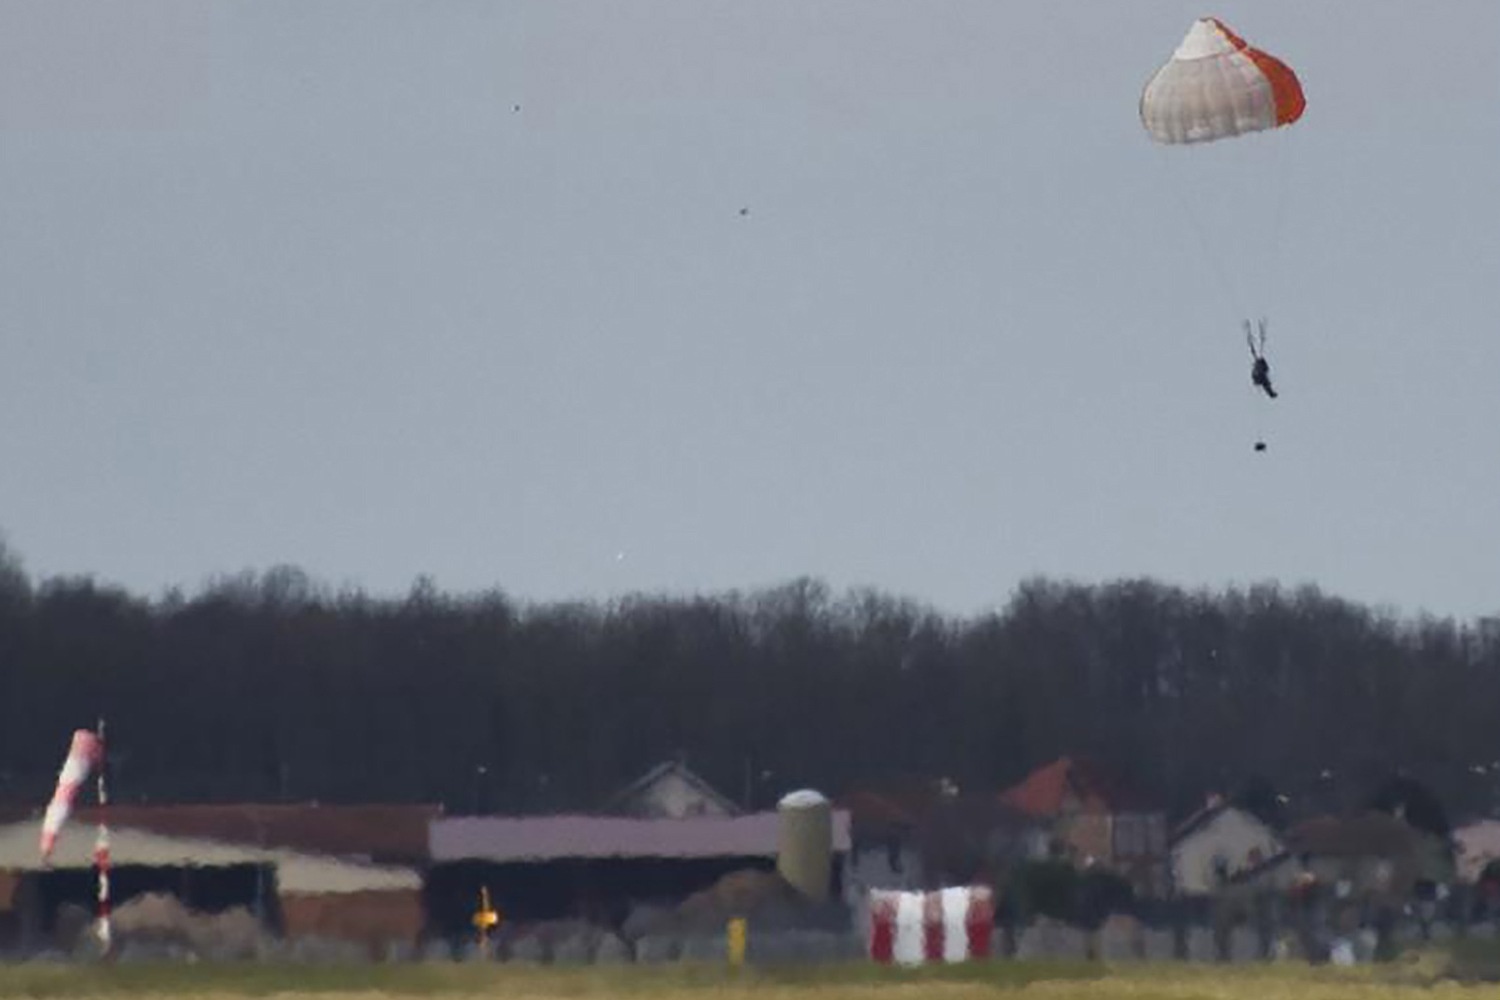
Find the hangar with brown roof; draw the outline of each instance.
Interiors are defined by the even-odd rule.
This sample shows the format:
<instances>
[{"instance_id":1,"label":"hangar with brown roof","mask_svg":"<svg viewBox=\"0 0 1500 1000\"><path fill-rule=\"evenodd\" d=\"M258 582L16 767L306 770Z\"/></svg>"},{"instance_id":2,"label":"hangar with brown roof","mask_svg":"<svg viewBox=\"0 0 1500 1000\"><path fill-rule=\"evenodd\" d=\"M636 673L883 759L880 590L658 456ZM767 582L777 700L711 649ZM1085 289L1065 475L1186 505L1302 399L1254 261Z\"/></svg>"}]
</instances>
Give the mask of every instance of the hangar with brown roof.
<instances>
[{"instance_id":1,"label":"hangar with brown roof","mask_svg":"<svg viewBox=\"0 0 1500 1000\"><path fill-rule=\"evenodd\" d=\"M212 913L236 906L247 907L270 930L294 937L310 935L360 940L378 948L397 941L415 943L426 926L421 894L427 859L427 826L442 813L438 806L413 806L216 804L159 806L129 805L108 808L114 901L118 904L143 893L168 892L193 909ZM94 890L93 853L99 809L87 807L76 812L62 831L49 866L39 856L40 809L0 824L0 938L24 949L49 936L64 903L90 908Z\"/></svg>"},{"instance_id":2,"label":"hangar with brown roof","mask_svg":"<svg viewBox=\"0 0 1500 1000\"><path fill-rule=\"evenodd\" d=\"M783 822L775 811L739 815L652 819L586 815L439 818L430 825L427 907L436 931L451 937L464 933L482 885L508 916L517 921L580 919L602 926L619 926L637 902L680 901L711 886L728 874L749 869L775 871ZM850 845L849 812L835 808L831 816L835 879Z\"/></svg>"}]
</instances>

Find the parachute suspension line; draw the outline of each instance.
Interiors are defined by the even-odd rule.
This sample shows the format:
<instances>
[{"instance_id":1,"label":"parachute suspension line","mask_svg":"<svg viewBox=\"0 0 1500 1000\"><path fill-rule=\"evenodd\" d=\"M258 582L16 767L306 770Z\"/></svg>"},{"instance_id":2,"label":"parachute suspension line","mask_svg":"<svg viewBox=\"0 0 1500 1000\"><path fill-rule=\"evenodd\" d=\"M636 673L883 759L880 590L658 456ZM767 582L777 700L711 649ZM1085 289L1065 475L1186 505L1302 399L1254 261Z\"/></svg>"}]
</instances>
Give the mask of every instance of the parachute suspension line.
<instances>
[{"instance_id":1,"label":"parachute suspension line","mask_svg":"<svg viewBox=\"0 0 1500 1000\"><path fill-rule=\"evenodd\" d=\"M1236 314L1243 317L1249 317L1244 310L1244 298L1238 286L1223 265L1213 247L1202 220L1181 188L1185 184L1193 183L1192 179L1184 176L1180 184L1169 180L1167 185L1177 203L1179 211L1189 221L1198 242L1200 256L1218 283L1220 292L1233 304ZM1172 153L1164 148L1158 148L1158 155L1167 166L1164 174L1170 178L1175 173L1188 174L1192 171L1177 171L1172 161Z\"/></svg>"},{"instance_id":2,"label":"parachute suspension line","mask_svg":"<svg viewBox=\"0 0 1500 1000\"><path fill-rule=\"evenodd\" d=\"M1272 177L1271 203L1267 241L1264 286L1275 303L1285 302L1285 296L1280 294L1284 271L1283 260L1284 233L1291 200L1289 196L1292 188L1285 164L1295 161L1295 157L1288 155L1286 147L1289 142L1296 141L1297 129L1284 129L1285 135L1280 135L1269 158ZM1267 424L1272 418L1273 407L1262 405L1257 407L1256 428L1256 440L1263 445L1266 441ZM1266 318L1263 312L1257 314L1258 329L1257 336L1258 347L1263 353L1266 349ZM1263 405L1267 400L1257 400Z\"/></svg>"},{"instance_id":3,"label":"parachute suspension line","mask_svg":"<svg viewBox=\"0 0 1500 1000\"><path fill-rule=\"evenodd\" d=\"M1276 143L1272 155L1271 172L1274 178L1274 199L1271 218L1271 232L1269 237L1267 287L1278 290L1281 284L1283 235L1290 201L1291 182L1287 175L1288 164L1296 159L1287 154L1286 147L1289 142L1297 141L1298 132L1294 129L1283 129L1286 135L1278 136L1282 141Z\"/></svg>"}]
</instances>

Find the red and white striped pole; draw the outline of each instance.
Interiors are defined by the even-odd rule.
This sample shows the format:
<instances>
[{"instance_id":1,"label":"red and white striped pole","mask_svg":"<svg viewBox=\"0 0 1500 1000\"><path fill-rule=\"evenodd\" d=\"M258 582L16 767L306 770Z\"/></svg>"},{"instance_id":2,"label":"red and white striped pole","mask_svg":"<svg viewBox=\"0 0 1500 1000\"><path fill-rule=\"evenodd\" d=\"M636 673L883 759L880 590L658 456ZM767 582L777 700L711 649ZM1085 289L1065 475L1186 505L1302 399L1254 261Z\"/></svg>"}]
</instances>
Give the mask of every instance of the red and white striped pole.
<instances>
[{"instance_id":1,"label":"red and white striped pole","mask_svg":"<svg viewBox=\"0 0 1500 1000\"><path fill-rule=\"evenodd\" d=\"M102 717L98 720L97 733L99 744L99 759L96 786L99 809L99 820L94 853L94 858L98 880L97 913L97 935L105 955L110 954L112 949L112 931L110 889L110 846L106 814L108 802L106 779L106 764L105 723Z\"/></svg>"}]
</instances>

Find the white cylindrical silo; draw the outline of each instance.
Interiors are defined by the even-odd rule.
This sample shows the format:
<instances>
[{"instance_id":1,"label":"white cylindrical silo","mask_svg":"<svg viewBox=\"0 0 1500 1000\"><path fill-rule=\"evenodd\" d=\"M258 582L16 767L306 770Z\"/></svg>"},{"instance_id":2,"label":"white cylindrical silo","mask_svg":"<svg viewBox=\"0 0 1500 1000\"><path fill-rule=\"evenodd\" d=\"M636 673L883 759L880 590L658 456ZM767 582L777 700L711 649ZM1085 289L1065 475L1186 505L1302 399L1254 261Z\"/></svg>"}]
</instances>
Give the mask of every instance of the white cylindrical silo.
<instances>
[{"instance_id":1,"label":"white cylindrical silo","mask_svg":"<svg viewBox=\"0 0 1500 1000\"><path fill-rule=\"evenodd\" d=\"M805 897L816 902L824 902L829 894L832 872L832 808L830 802L820 793L810 790L800 790L787 795L778 803L779 829L777 868L782 877Z\"/></svg>"}]
</instances>

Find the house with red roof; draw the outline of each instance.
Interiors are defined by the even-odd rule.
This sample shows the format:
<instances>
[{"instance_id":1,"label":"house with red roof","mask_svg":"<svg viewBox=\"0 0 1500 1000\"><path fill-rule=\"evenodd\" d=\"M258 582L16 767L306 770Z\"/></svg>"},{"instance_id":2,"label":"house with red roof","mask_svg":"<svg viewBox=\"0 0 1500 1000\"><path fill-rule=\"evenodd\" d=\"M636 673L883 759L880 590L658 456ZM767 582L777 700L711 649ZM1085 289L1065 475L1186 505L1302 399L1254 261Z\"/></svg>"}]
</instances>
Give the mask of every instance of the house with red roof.
<instances>
[{"instance_id":1,"label":"house with red roof","mask_svg":"<svg viewBox=\"0 0 1500 1000\"><path fill-rule=\"evenodd\" d=\"M1000 795L1002 803L1050 825L1053 853L1065 857L1084 868L1098 867L1129 879L1139 896L1165 895L1169 882L1165 812L1148 801L1114 769L1089 757L1064 756L1038 769Z\"/></svg>"}]
</instances>

